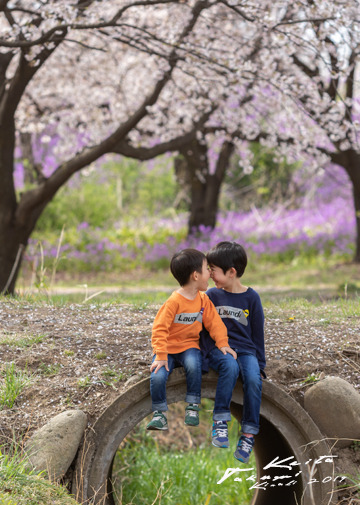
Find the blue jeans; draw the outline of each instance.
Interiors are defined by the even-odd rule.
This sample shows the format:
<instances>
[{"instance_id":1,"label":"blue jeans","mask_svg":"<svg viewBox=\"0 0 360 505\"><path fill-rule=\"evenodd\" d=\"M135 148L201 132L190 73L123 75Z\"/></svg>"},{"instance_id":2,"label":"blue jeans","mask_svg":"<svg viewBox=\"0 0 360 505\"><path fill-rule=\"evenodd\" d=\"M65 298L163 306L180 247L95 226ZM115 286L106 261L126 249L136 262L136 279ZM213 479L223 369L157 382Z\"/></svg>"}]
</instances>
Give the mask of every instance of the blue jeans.
<instances>
[{"instance_id":1,"label":"blue jeans","mask_svg":"<svg viewBox=\"0 0 360 505\"><path fill-rule=\"evenodd\" d=\"M259 426L260 410L262 390L262 381L260 373L260 369L257 358L253 354L240 352L242 351L238 349L234 349L237 354L237 372L242 382L244 395L243 408L243 413L241 423L241 428L242 432L256 435L259 431ZM234 386L233 383L234 368L232 363L229 358L235 361L230 354L228 355L227 364L231 366L231 372L226 371L226 361L213 349L208 356L210 366L219 373L218 383L216 393L214 411L214 420L231 420L229 407Z\"/></svg>"},{"instance_id":2,"label":"blue jeans","mask_svg":"<svg viewBox=\"0 0 360 505\"><path fill-rule=\"evenodd\" d=\"M200 403L201 399L202 360L201 351L195 348L190 348L180 353L168 355L168 371L162 366L157 373L151 371L150 382L150 390L152 401L152 410L168 411L166 397L166 383L170 374L176 366L183 366L186 374L187 390L185 401L189 403ZM154 354L153 362L156 356Z\"/></svg>"},{"instance_id":3,"label":"blue jeans","mask_svg":"<svg viewBox=\"0 0 360 505\"><path fill-rule=\"evenodd\" d=\"M208 355L209 366L219 374L217 385L213 415L213 421L231 421L230 404L233 390L237 381L239 374L239 367L237 361L229 354L224 355L216 346Z\"/></svg>"}]
</instances>

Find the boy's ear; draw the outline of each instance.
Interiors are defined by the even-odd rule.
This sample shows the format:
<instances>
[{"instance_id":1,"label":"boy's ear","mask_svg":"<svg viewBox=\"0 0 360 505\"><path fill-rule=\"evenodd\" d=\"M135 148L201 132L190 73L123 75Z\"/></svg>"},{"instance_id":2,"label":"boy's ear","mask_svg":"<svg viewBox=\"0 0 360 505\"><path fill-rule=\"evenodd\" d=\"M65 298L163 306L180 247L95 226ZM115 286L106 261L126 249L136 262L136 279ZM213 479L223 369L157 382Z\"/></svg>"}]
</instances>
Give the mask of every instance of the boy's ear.
<instances>
[{"instance_id":1,"label":"boy's ear","mask_svg":"<svg viewBox=\"0 0 360 505\"><path fill-rule=\"evenodd\" d=\"M233 267L232 266L229 270L230 275L231 277L235 277L237 276L237 272L235 268Z\"/></svg>"}]
</instances>

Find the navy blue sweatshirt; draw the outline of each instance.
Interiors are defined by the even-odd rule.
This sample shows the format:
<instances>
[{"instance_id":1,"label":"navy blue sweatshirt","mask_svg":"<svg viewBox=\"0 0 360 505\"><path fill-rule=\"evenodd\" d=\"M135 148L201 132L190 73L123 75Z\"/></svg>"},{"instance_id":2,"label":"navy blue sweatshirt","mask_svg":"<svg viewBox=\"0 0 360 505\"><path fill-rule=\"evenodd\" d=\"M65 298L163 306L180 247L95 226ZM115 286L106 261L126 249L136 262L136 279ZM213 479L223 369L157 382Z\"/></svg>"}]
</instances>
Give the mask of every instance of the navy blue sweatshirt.
<instances>
[{"instance_id":1,"label":"navy blue sweatshirt","mask_svg":"<svg viewBox=\"0 0 360 505\"><path fill-rule=\"evenodd\" d=\"M219 314L227 328L230 347L239 351L249 352L257 357L260 369L264 371L266 364L264 338L264 314L260 298L257 292L250 287L243 293L233 293L217 288L211 288L206 293L214 304ZM205 360L208 352L215 347L215 344L204 327L200 335L200 344Z\"/></svg>"}]
</instances>

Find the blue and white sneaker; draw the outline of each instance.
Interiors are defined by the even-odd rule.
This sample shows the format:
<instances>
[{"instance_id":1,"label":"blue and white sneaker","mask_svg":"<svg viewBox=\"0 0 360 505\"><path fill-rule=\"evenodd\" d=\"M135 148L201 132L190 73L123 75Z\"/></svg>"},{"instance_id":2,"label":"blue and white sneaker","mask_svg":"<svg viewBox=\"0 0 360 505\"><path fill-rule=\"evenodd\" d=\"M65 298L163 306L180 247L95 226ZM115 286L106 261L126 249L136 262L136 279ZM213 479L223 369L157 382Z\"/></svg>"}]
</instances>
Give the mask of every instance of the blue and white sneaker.
<instances>
[{"instance_id":1,"label":"blue and white sneaker","mask_svg":"<svg viewBox=\"0 0 360 505\"><path fill-rule=\"evenodd\" d=\"M237 448L234 454L234 457L238 460L244 463L248 463L255 441L254 437L247 437L243 435L241 435L237 445Z\"/></svg>"},{"instance_id":2,"label":"blue and white sneaker","mask_svg":"<svg viewBox=\"0 0 360 505\"><path fill-rule=\"evenodd\" d=\"M215 447L224 448L229 448L228 429L227 422L225 421L214 421L212 431L212 443Z\"/></svg>"}]
</instances>

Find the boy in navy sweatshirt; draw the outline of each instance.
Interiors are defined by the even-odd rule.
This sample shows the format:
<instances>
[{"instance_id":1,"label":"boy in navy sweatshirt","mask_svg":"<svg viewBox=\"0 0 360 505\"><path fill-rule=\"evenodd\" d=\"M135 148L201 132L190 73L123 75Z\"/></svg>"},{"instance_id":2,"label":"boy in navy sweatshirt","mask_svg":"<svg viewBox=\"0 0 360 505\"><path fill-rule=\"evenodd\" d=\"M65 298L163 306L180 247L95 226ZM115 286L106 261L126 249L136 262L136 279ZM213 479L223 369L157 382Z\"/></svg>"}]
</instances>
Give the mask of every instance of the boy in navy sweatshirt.
<instances>
[{"instance_id":1,"label":"boy in navy sweatshirt","mask_svg":"<svg viewBox=\"0 0 360 505\"><path fill-rule=\"evenodd\" d=\"M219 243L206 255L211 271L211 277L217 286L208 290L207 295L214 304L228 331L229 345L237 354L237 370L233 366L234 360L232 356L219 353L205 329L201 333L201 346L204 357L210 367L219 373L218 383L216 393L213 418L212 442L215 447L229 447L227 423L231 418L230 411L230 403L233 389L239 375L242 382L244 394L243 414L241 424L241 433L234 456L241 462L247 463L254 445L254 437L259 431L259 423L262 386L262 377L267 378L264 371L266 364L264 342L264 314L260 298L257 292L250 287L243 286L240 279L243 274L247 264L247 254L241 245L235 242L224 241Z\"/></svg>"}]
</instances>

